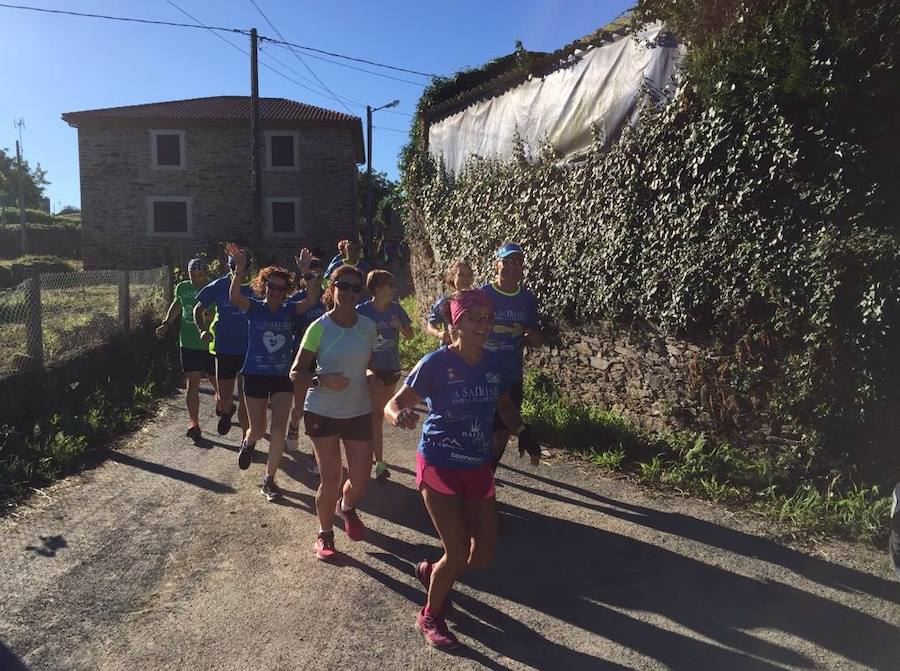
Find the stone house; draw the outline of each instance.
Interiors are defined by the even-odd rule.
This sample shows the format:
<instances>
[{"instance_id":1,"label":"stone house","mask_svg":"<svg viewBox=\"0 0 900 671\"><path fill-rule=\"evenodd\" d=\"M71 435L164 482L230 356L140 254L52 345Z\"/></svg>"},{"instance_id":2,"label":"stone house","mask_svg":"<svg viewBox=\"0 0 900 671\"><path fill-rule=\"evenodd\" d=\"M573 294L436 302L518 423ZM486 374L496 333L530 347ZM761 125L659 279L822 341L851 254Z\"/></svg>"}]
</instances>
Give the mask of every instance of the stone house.
<instances>
[{"instance_id":1,"label":"stone house","mask_svg":"<svg viewBox=\"0 0 900 671\"><path fill-rule=\"evenodd\" d=\"M361 120L356 117L282 98L260 98L260 162L263 211L261 225L254 228L251 215L250 96L218 96L64 113L62 119L78 130L84 268L147 268L168 262L182 265L186 259L205 251L212 259L220 255L223 241L233 240L249 242L265 262L290 263L295 251L304 245L330 259L337 240L357 234L356 166L365 161Z\"/></svg>"}]
</instances>

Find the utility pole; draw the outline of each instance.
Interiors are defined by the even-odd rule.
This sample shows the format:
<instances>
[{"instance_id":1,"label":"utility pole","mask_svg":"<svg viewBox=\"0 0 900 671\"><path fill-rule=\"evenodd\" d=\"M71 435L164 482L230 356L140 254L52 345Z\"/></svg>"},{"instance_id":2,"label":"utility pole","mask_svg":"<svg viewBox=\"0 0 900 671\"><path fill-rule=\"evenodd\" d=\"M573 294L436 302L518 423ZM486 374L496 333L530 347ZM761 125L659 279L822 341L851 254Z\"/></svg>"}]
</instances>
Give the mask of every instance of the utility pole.
<instances>
[{"instance_id":1,"label":"utility pole","mask_svg":"<svg viewBox=\"0 0 900 671\"><path fill-rule=\"evenodd\" d=\"M262 242L262 199L260 161L260 146L258 74L258 38L256 28L251 28L250 33L251 100L250 122L251 162L251 212L252 230L249 242L254 241Z\"/></svg>"},{"instance_id":2,"label":"utility pole","mask_svg":"<svg viewBox=\"0 0 900 671\"><path fill-rule=\"evenodd\" d=\"M24 190L24 184L20 144L20 140L16 140L16 147L17 166L18 182L18 200L19 212L20 234L21 254L24 255L28 252L26 251L27 241Z\"/></svg>"},{"instance_id":3,"label":"utility pole","mask_svg":"<svg viewBox=\"0 0 900 671\"><path fill-rule=\"evenodd\" d=\"M372 116L373 110L371 106L366 105L367 123L367 189L366 212L367 234L369 256L373 254L374 240L372 202Z\"/></svg>"},{"instance_id":4,"label":"utility pole","mask_svg":"<svg viewBox=\"0 0 900 671\"><path fill-rule=\"evenodd\" d=\"M400 103L396 99L375 109L368 105L366 106L367 122L367 191L366 214L369 250L370 256L374 250L374 241L372 195L372 118L373 112L383 109L395 107Z\"/></svg>"}]
</instances>

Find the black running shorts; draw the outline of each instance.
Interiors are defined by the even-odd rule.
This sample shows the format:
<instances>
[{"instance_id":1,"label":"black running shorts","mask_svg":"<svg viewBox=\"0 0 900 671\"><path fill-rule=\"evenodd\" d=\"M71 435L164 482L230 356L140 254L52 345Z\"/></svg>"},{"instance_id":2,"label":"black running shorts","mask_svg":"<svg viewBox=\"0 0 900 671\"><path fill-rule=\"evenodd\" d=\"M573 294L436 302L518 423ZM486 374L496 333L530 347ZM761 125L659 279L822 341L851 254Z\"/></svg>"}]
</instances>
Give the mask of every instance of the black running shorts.
<instances>
[{"instance_id":1,"label":"black running shorts","mask_svg":"<svg viewBox=\"0 0 900 671\"><path fill-rule=\"evenodd\" d=\"M244 392L246 397L251 398L269 399L272 394L283 392L293 394L294 386L290 379L286 376L277 376L244 374Z\"/></svg>"},{"instance_id":2,"label":"black running shorts","mask_svg":"<svg viewBox=\"0 0 900 671\"><path fill-rule=\"evenodd\" d=\"M216 363L216 375L218 379L227 380L235 379L243 366L245 355L223 354L216 353L215 357Z\"/></svg>"},{"instance_id":3,"label":"black running shorts","mask_svg":"<svg viewBox=\"0 0 900 671\"><path fill-rule=\"evenodd\" d=\"M181 366L184 373L203 372L215 377L215 360L208 350L195 349L182 347L180 350Z\"/></svg>"},{"instance_id":4,"label":"black running shorts","mask_svg":"<svg viewBox=\"0 0 900 671\"><path fill-rule=\"evenodd\" d=\"M344 419L326 417L313 412L306 411L304 415L305 434L312 438L336 436L346 440L368 441L372 439L372 413Z\"/></svg>"}]
</instances>

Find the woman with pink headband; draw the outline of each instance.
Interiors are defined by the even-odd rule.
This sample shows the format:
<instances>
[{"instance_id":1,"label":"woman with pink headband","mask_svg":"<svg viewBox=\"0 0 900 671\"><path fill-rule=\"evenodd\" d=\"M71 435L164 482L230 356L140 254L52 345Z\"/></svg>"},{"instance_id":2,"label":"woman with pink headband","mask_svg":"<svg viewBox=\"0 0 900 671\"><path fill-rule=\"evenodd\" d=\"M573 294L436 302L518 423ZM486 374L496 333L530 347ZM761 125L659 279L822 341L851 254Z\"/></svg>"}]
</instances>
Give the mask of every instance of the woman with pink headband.
<instances>
[{"instance_id":1,"label":"woman with pink headband","mask_svg":"<svg viewBox=\"0 0 900 671\"><path fill-rule=\"evenodd\" d=\"M428 410L417 452L416 480L426 508L443 543L444 554L437 562L421 561L416 568L416 575L428 592L426 604L416 616L416 625L430 646L446 650L459 644L457 638L447 627L443 614L453 583L463 571L484 567L492 561L497 537L497 514L492 463L492 436L495 410L519 438L520 453L528 451L533 465L539 464L540 449L508 393L515 371L511 371L505 359L483 348L493 322L493 308L487 294L480 290L456 292L448 301L449 345L423 356L383 411L388 422L401 428L414 429L417 418L412 408L423 400L427 401Z\"/></svg>"}]
</instances>

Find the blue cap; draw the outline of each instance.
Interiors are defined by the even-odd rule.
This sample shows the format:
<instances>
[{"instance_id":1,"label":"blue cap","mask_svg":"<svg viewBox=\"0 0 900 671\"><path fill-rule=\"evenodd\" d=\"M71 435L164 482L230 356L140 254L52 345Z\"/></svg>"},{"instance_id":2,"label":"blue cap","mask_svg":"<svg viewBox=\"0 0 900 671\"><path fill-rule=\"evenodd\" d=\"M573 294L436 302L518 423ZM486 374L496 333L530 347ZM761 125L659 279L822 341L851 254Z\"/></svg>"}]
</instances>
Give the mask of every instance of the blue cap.
<instances>
[{"instance_id":1,"label":"blue cap","mask_svg":"<svg viewBox=\"0 0 900 671\"><path fill-rule=\"evenodd\" d=\"M193 258L188 262L187 269L189 273L196 271L203 271L207 270L207 264L203 259L199 258Z\"/></svg>"},{"instance_id":2,"label":"blue cap","mask_svg":"<svg viewBox=\"0 0 900 671\"><path fill-rule=\"evenodd\" d=\"M522 248L519 244L512 242L504 242L497 250L495 253L495 258L503 258L512 254L518 253L524 256Z\"/></svg>"}]
</instances>

